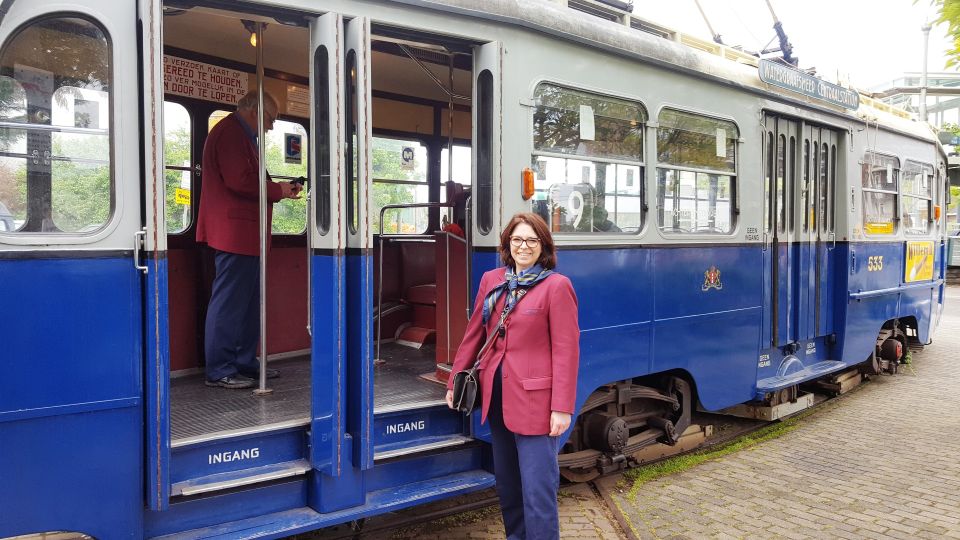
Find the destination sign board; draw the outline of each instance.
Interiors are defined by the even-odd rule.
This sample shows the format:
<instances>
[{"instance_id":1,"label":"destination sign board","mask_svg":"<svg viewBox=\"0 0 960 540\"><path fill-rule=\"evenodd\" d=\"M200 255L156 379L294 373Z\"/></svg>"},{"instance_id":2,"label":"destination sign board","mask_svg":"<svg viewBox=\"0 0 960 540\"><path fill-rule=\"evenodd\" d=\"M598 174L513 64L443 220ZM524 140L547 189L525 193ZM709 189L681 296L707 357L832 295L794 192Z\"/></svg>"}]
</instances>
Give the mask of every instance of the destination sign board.
<instances>
[{"instance_id":1,"label":"destination sign board","mask_svg":"<svg viewBox=\"0 0 960 540\"><path fill-rule=\"evenodd\" d=\"M763 82L800 93L816 99L854 110L858 108L860 99L857 92L825 81L806 73L785 65L762 58L759 62L759 72L760 78Z\"/></svg>"}]
</instances>

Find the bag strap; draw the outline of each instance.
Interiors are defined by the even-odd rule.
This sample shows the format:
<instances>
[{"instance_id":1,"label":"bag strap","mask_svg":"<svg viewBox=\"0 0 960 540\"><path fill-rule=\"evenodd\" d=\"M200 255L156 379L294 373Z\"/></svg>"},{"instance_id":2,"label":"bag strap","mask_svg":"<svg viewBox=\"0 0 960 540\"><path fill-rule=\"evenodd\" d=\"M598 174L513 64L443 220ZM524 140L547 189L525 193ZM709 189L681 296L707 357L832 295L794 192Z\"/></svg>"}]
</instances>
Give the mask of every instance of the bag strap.
<instances>
[{"instance_id":1,"label":"bag strap","mask_svg":"<svg viewBox=\"0 0 960 540\"><path fill-rule=\"evenodd\" d=\"M486 342L477 354L475 362L473 366L474 369L478 368L482 357L499 335L500 335L507 317L529 290L533 288L537 284L523 289L516 290L517 297L516 301L512 304L504 309L499 319L497 326L489 336Z\"/></svg>"}]
</instances>

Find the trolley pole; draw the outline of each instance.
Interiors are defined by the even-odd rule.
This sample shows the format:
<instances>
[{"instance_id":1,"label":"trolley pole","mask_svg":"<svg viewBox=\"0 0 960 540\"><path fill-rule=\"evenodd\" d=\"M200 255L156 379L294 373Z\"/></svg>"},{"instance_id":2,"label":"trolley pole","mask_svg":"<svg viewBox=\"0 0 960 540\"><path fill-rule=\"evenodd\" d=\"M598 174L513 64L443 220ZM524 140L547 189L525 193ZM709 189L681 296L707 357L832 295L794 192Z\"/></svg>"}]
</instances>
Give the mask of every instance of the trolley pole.
<instances>
[{"instance_id":1,"label":"trolley pole","mask_svg":"<svg viewBox=\"0 0 960 540\"><path fill-rule=\"evenodd\" d=\"M923 62L921 74L920 93L920 117L922 121L926 122L928 118L927 109L927 81L928 47L929 35L931 28L930 22L925 22L921 29L924 35Z\"/></svg>"}]
</instances>

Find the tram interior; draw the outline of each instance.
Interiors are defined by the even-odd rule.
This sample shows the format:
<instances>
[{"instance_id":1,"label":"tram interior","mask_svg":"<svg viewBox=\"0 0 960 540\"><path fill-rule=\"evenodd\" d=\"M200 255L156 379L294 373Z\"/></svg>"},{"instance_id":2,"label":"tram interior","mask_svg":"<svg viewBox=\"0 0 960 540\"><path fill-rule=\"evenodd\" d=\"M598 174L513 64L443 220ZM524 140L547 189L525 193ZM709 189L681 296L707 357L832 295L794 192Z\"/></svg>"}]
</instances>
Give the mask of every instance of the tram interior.
<instances>
[{"instance_id":1,"label":"tram interior","mask_svg":"<svg viewBox=\"0 0 960 540\"><path fill-rule=\"evenodd\" d=\"M274 207L273 246L268 257L267 348L269 365L280 368L281 377L269 380L270 396L256 396L249 390L229 390L204 386L204 322L214 274L213 251L194 240L201 186L199 171L204 137L217 120L236 107L207 98L200 99L198 86L182 68L207 69L194 62L225 68L224 76L245 80L247 90L256 90L256 47L251 44L250 21L266 22L262 38L266 90L279 102L280 117L267 139L267 168L276 181L308 175L309 115L309 30L305 26L285 24L272 17L191 5L167 5L164 10L165 98L164 116L168 236L171 381L171 431L174 446L253 429L308 424L310 413L310 336L308 332L308 256L305 201L283 201ZM466 204L470 183L470 107L472 59L469 46L374 25L371 45L373 145L370 220L373 226L374 308L374 330L375 412L442 404L445 377L466 325L467 292ZM303 157L299 163L282 156L286 133L303 136ZM380 233L380 210L385 204L446 203L445 208L408 208L386 211Z\"/></svg>"}]
</instances>

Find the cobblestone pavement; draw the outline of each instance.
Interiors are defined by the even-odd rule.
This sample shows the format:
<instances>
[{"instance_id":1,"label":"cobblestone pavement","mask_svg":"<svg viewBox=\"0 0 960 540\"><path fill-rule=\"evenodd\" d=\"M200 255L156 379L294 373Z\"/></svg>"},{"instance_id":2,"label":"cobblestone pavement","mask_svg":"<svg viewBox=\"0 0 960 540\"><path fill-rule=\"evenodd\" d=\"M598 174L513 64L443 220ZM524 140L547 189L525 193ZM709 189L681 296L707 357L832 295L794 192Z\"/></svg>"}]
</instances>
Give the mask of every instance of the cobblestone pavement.
<instances>
[{"instance_id":1,"label":"cobblestone pavement","mask_svg":"<svg viewBox=\"0 0 960 540\"><path fill-rule=\"evenodd\" d=\"M913 357L913 365L896 376L875 377L873 381L827 404L782 437L643 485L633 501L617 486L616 478L600 481L600 490L607 490L634 536L641 538L898 538L960 538L960 439L956 435L960 426L960 371L956 351L960 349L960 287L948 289L947 310L931 345Z\"/></svg>"}]
</instances>

